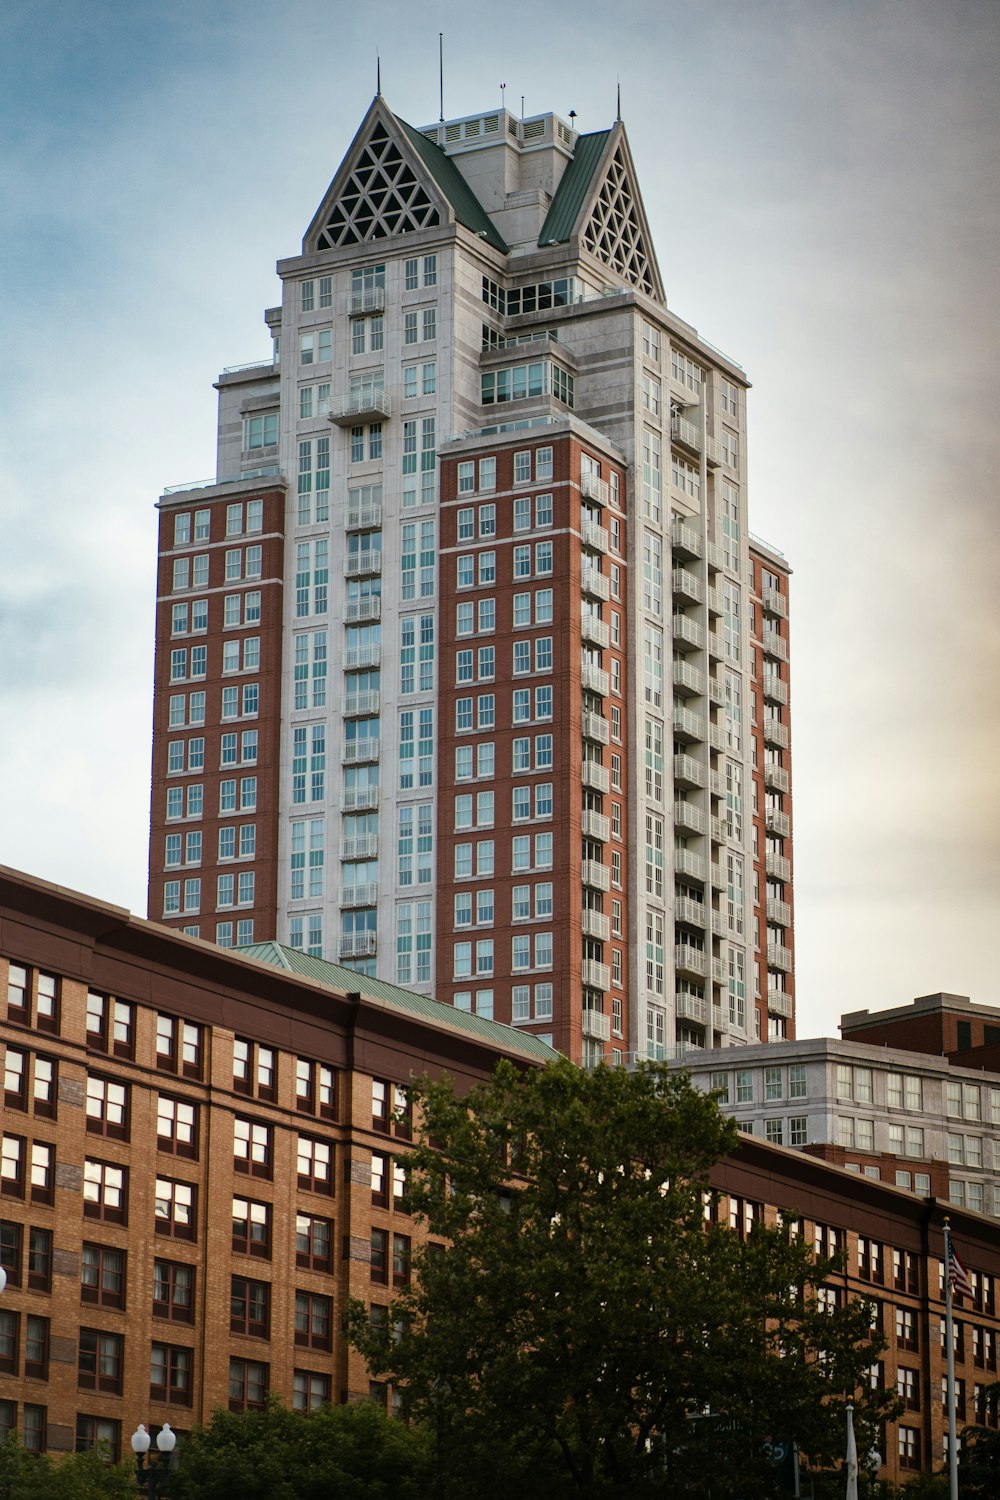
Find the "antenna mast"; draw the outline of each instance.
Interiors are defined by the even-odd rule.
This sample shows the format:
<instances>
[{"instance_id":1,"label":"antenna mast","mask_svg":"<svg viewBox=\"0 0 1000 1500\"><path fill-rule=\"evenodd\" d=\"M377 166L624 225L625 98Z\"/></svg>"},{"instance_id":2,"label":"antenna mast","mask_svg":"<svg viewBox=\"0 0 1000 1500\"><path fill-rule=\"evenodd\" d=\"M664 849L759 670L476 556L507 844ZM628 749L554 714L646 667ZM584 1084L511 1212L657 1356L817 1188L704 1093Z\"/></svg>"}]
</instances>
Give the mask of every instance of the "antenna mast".
<instances>
[{"instance_id":1,"label":"antenna mast","mask_svg":"<svg viewBox=\"0 0 1000 1500\"><path fill-rule=\"evenodd\" d=\"M439 121L443 122L444 118L443 101L443 32L439 32Z\"/></svg>"}]
</instances>

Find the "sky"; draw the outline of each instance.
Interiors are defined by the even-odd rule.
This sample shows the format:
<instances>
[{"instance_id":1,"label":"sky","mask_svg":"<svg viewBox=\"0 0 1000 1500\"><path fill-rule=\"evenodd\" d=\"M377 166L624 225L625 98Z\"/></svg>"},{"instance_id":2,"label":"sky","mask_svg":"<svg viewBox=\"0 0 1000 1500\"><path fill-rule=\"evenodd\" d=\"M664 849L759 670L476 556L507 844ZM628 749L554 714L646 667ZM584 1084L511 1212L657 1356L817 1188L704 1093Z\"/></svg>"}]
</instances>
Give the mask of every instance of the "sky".
<instances>
[{"instance_id":1,"label":"sky","mask_svg":"<svg viewBox=\"0 0 1000 1500\"><path fill-rule=\"evenodd\" d=\"M0 298L5 346L0 368L0 862L145 913L157 498L166 486L214 475L215 378L222 367L269 356L263 308L280 300L274 261L294 253L375 91L377 53L388 105L415 126L438 118L438 30L444 31L444 114L451 117L507 105L576 116L580 131L606 128L620 100L671 308L747 369L750 528L785 553L793 570L791 639L798 1034L834 1034L843 1011L896 1004L941 989L1000 1004L993 957L1000 905L1000 584L997 406L1000 8L991 0L638 0L540 7L507 16L493 4L352 7L341 0L173 0L8 0L0 12Z\"/></svg>"}]
</instances>

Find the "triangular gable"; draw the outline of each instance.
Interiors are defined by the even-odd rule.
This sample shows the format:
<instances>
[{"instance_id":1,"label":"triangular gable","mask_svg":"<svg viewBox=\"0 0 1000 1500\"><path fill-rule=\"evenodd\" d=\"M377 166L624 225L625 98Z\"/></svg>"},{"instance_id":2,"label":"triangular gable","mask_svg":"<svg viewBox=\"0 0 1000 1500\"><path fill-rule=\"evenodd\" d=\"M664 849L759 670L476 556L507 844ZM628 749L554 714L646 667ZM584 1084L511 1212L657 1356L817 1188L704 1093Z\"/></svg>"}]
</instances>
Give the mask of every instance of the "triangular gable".
<instances>
[{"instance_id":1,"label":"triangular gable","mask_svg":"<svg viewBox=\"0 0 1000 1500\"><path fill-rule=\"evenodd\" d=\"M665 301L664 291L624 127L619 121L611 130L578 138L573 163L565 173L540 235L540 243L566 241L575 233L581 245L619 277L661 301ZM579 155L579 171L574 171Z\"/></svg>"},{"instance_id":2,"label":"triangular gable","mask_svg":"<svg viewBox=\"0 0 1000 1500\"><path fill-rule=\"evenodd\" d=\"M303 253L369 243L393 236L440 225L457 219L505 249L483 210L454 166L439 148L397 119L378 95L373 102L303 240ZM440 160L429 160L433 152Z\"/></svg>"},{"instance_id":3,"label":"triangular gable","mask_svg":"<svg viewBox=\"0 0 1000 1500\"><path fill-rule=\"evenodd\" d=\"M303 253L349 245L358 245L446 222L449 216L446 204L418 162L398 122L380 97L375 98L304 238Z\"/></svg>"}]
</instances>

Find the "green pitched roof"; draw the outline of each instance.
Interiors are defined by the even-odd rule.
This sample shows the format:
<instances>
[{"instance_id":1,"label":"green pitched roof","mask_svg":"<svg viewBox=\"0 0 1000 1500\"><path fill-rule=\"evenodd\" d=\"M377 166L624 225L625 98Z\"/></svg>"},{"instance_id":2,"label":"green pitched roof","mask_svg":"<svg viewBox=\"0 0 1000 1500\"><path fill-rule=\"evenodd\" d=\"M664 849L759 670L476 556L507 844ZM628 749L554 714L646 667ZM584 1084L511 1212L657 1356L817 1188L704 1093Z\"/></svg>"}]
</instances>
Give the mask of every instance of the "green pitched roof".
<instances>
[{"instance_id":1,"label":"green pitched roof","mask_svg":"<svg viewBox=\"0 0 1000 1500\"><path fill-rule=\"evenodd\" d=\"M605 150L611 129L580 136L577 140L572 160L564 172L539 235L538 246L567 242L571 236Z\"/></svg>"},{"instance_id":2,"label":"green pitched roof","mask_svg":"<svg viewBox=\"0 0 1000 1500\"><path fill-rule=\"evenodd\" d=\"M234 949L240 956L253 959L343 992L358 992L367 1000L447 1028L461 1032L509 1052L518 1052L539 1062L552 1062L559 1054L539 1037L468 1012L461 1011L434 999L272 941L267 941Z\"/></svg>"},{"instance_id":3,"label":"green pitched roof","mask_svg":"<svg viewBox=\"0 0 1000 1500\"><path fill-rule=\"evenodd\" d=\"M396 117L416 153L450 204L458 220L475 233L484 237L496 248L506 254L509 247L499 234L486 212L453 162L438 145L406 122Z\"/></svg>"}]
</instances>

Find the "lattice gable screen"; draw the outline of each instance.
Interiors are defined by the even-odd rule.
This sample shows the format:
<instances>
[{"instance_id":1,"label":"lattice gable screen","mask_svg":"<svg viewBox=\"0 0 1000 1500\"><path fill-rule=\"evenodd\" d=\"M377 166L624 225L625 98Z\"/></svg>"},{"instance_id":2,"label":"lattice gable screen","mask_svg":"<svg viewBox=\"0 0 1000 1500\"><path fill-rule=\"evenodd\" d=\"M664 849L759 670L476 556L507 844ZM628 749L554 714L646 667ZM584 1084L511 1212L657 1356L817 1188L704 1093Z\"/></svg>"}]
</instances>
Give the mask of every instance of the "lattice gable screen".
<instances>
[{"instance_id":1,"label":"lattice gable screen","mask_svg":"<svg viewBox=\"0 0 1000 1500\"><path fill-rule=\"evenodd\" d=\"M640 289L655 295L655 285L645 245L635 198L619 145L609 165L583 237L584 246L611 268Z\"/></svg>"},{"instance_id":2,"label":"lattice gable screen","mask_svg":"<svg viewBox=\"0 0 1000 1500\"><path fill-rule=\"evenodd\" d=\"M329 248L361 243L440 224L439 212L382 123L376 123L319 237L319 246Z\"/></svg>"}]
</instances>

